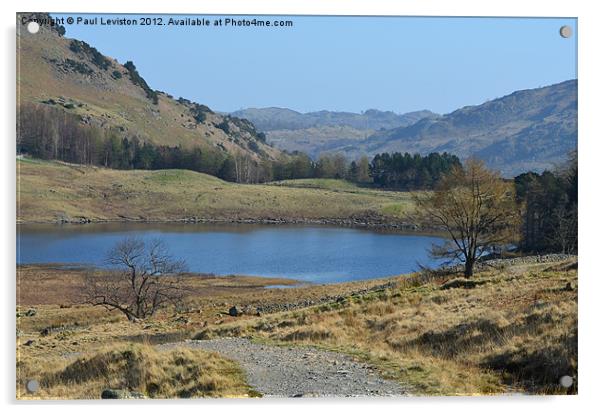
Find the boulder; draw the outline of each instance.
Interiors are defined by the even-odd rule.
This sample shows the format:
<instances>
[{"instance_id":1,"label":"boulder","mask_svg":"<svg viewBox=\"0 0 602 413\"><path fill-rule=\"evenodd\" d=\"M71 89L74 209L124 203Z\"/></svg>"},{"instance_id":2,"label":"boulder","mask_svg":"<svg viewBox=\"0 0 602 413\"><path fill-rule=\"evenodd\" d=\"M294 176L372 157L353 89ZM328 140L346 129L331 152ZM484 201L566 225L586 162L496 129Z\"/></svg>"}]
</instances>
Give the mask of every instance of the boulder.
<instances>
[{"instance_id":1,"label":"boulder","mask_svg":"<svg viewBox=\"0 0 602 413\"><path fill-rule=\"evenodd\" d=\"M567 283L564 288L565 291L573 291L575 290L575 286L571 282L567 282Z\"/></svg>"},{"instance_id":2,"label":"boulder","mask_svg":"<svg viewBox=\"0 0 602 413\"><path fill-rule=\"evenodd\" d=\"M104 389L101 394L101 399L145 399L146 397L145 395L139 392L117 389Z\"/></svg>"},{"instance_id":3,"label":"boulder","mask_svg":"<svg viewBox=\"0 0 602 413\"><path fill-rule=\"evenodd\" d=\"M444 290L455 288L459 288L470 289L474 288L482 283L476 281L464 278L457 278L448 281L443 284L440 288Z\"/></svg>"},{"instance_id":4,"label":"boulder","mask_svg":"<svg viewBox=\"0 0 602 413\"><path fill-rule=\"evenodd\" d=\"M235 306L234 306L230 308L228 312L230 316L235 317L242 315L242 311Z\"/></svg>"}]
</instances>

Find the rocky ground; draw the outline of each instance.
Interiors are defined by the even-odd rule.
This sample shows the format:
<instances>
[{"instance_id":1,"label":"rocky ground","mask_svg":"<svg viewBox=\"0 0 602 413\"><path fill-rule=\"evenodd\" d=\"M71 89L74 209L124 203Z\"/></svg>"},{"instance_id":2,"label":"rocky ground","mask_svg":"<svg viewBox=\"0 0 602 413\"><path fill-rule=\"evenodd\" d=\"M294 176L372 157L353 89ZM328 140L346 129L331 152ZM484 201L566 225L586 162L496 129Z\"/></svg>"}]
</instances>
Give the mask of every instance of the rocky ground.
<instances>
[{"instance_id":1,"label":"rocky ground","mask_svg":"<svg viewBox=\"0 0 602 413\"><path fill-rule=\"evenodd\" d=\"M366 364L354 361L348 356L333 352L321 350L310 347L290 347L269 345L256 343L244 338L221 338L208 340L194 340L178 343L162 344L159 348L170 349L176 346L182 346L218 352L220 355L238 362L247 375L248 384L265 397L312 397L335 396L341 397L374 396L398 396L409 395L408 389L395 382L382 379L374 368Z\"/></svg>"},{"instance_id":2,"label":"rocky ground","mask_svg":"<svg viewBox=\"0 0 602 413\"><path fill-rule=\"evenodd\" d=\"M257 305L235 306L229 309L229 315L236 316L239 311L243 314L258 315L278 312L295 310L326 303L339 302L343 300L350 295L363 295L371 292L380 291L390 288L394 288L398 283L394 281L388 281L385 283L379 284L369 287L351 289L347 291L337 294L324 294L312 299L303 299L295 301L277 302L265 302Z\"/></svg>"}]
</instances>

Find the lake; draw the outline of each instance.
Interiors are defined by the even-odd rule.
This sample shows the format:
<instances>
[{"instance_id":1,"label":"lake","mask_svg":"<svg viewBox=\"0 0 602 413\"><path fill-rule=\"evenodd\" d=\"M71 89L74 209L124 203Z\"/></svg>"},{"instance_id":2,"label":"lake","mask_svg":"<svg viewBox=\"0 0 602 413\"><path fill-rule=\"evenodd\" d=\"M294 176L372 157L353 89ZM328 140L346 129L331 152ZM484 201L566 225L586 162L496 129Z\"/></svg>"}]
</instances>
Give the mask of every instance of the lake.
<instances>
[{"instance_id":1,"label":"lake","mask_svg":"<svg viewBox=\"0 0 602 413\"><path fill-rule=\"evenodd\" d=\"M438 262L429 257L428 251L433 243L442 243L442 238L425 235L377 232L361 229L319 226L225 224L184 224L108 223L103 224L69 225L19 225L17 229L17 264L52 263L104 265L106 254L117 241L129 236L134 236L146 239L163 239L174 257L184 259L187 263L190 271L222 275L237 274L289 278L314 283L331 283L376 278L412 272L418 268L418 264L437 266Z\"/></svg>"}]
</instances>

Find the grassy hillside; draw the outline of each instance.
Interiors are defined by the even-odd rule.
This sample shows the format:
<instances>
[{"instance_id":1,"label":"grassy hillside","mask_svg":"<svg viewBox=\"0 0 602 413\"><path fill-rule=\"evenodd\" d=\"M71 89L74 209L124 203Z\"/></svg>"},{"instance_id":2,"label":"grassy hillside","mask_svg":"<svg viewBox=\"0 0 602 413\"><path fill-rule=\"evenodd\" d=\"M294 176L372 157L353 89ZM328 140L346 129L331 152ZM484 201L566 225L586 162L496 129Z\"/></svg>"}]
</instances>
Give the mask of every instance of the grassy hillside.
<instances>
[{"instance_id":1,"label":"grassy hillside","mask_svg":"<svg viewBox=\"0 0 602 413\"><path fill-rule=\"evenodd\" d=\"M60 36L56 31L43 26L37 34L31 34L19 22L17 34L17 88L18 104L34 103L52 106L81 117L83 123L117 131L125 136L135 136L158 145L190 147L194 146L229 153L240 152L256 159L273 159L281 156L281 152L262 142L246 122L214 113L207 107L185 100L174 98L165 93L152 91L152 85L147 85L152 93L156 92L158 100L156 104L137 78L121 62L91 50L74 39ZM144 67L138 67L139 75L144 77ZM176 72L165 76L177 76Z\"/></svg>"},{"instance_id":2,"label":"grassy hillside","mask_svg":"<svg viewBox=\"0 0 602 413\"><path fill-rule=\"evenodd\" d=\"M17 160L17 222L39 222L121 220L146 220L165 221L189 219L236 220L355 220L359 222L402 219L404 213L411 209L411 194L402 192L387 192L361 188L346 182L334 180L307 180L276 182L264 185L249 185L230 183L211 176L186 170L124 171L38 160L25 158Z\"/></svg>"},{"instance_id":3,"label":"grassy hillside","mask_svg":"<svg viewBox=\"0 0 602 413\"><path fill-rule=\"evenodd\" d=\"M169 351L159 351L149 345L138 344L112 345L97 353L72 360L65 358L53 360L46 364L43 375L39 376L39 367L26 362L21 365L19 371L19 377L40 377L41 391L33 396L23 391L24 383L17 383L17 397L21 399L96 399L107 389L116 389L127 394L127 398L188 398L211 397L248 397L252 392L245 382L244 374L236 364L213 353L198 350L176 349Z\"/></svg>"},{"instance_id":4,"label":"grassy hillside","mask_svg":"<svg viewBox=\"0 0 602 413\"><path fill-rule=\"evenodd\" d=\"M268 185L279 186L294 188L304 188L328 190L335 192L362 193L365 194L374 194L375 190L360 187L356 184L348 181L338 179L318 178L309 178L307 179L298 179L278 181L269 183Z\"/></svg>"},{"instance_id":5,"label":"grassy hillside","mask_svg":"<svg viewBox=\"0 0 602 413\"><path fill-rule=\"evenodd\" d=\"M577 263L570 261L557 264L524 264L482 272L472 281L450 277L430 278L417 275L401 280L398 286L367 294L354 294L330 304L206 328L196 335L200 339L222 336L251 336L258 340L285 345L314 345L351 354L375 364L385 376L411 385L415 394L455 395L523 392L563 394L576 392L576 386L567 390L557 385L561 376L577 376Z\"/></svg>"},{"instance_id":6,"label":"grassy hillside","mask_svg":"<svg viewBox=\"0 0 602 413\"><path fill-rule=\"evenodd\" d=\"M128 322L124 316L100 308L78 303L78 294L88 275L85 269L33 265L19 267L17 282L24 293L17 296L17 386L19 397L99 397L101 388L129 388L151 397L220 396L251 394L245 386L237 366L216 356L198 352L158 353L151 346L161 343L226 336L245 336L261 342L286 346L310 345L349 354L376 367L383 377L400 381L413 395L439 395L517 393L526 392L564 394L577 392L577 384L567 390L557 385L562 375L577 377L577 267L575 259L562 262L541 264L527 263L508 265L478 273L472 282L458 282L453 275L438 277L416 274L386 279L282 289L265 287L282 281L255 277L186 277L186 299L181 309L167 308L153 318L136 323ZM25 381L33 377L42 380L42 393L28 395L24 390ZM233 304L245 310L243 316L231 317L226 314ZM181 367L199 364L204 368L190 377ZM127 359L136 369L124 369L123 364ZM257 314L253 308L274 309ZM151 383L159 384L160 394ZM195 387L199 392L185 393Z\"/></svg>"}]
</instances>

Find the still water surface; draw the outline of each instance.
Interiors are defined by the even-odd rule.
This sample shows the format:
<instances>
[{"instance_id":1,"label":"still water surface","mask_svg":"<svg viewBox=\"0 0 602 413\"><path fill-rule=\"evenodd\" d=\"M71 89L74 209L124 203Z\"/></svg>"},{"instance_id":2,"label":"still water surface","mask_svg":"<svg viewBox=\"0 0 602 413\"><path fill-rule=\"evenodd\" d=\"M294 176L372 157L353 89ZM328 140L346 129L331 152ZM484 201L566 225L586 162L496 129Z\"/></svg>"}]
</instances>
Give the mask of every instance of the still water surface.
<instances>
[{"instance_id":1,"label":"still water surface","mask_svg":"<svg viewBox=\"0 0 602 413\"><path fill-rule=\"evenodd\" d=\"M442 238L424 235L384 233L358 229L327 227L225 224L221 225L197 224L118 224L56 225L18 225L17 263L72 263L104 266L107 253L114 244L125 237L132 236L148 239L160 238L165 242L174 257L184 259L191 271L221 275L238 274L290 278L315 283L331 283L375 278L411 272L418 268L418 263L433 266L439 264L429 257L428 250L433 243L442 243Z\"/></svg>"}]
</instances>

